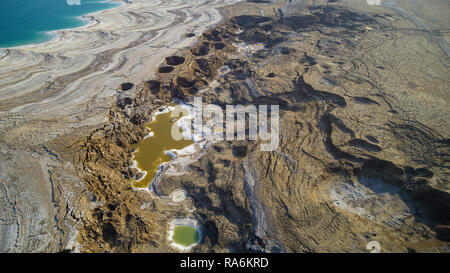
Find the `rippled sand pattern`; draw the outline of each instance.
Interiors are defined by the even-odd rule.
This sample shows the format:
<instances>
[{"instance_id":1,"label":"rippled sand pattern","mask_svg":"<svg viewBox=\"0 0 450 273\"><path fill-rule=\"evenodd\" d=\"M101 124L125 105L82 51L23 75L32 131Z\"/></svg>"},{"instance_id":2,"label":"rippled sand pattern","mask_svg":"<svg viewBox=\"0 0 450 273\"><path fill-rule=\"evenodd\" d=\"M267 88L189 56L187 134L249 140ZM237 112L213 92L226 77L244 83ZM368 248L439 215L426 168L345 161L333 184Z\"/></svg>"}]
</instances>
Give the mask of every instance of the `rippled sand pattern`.
<instances>
[{"instance_id":1,"label":"rippled sand pattern","mask_svg":"<svg viewBox=\"0 0 450 273\"><path fill-rule=\"evenodd\" d=\"M122 81L140 81L151 76L163 57L191 44L196 38L186 38L184 34L191 32L200 33L213 24L218 23L222 17L214 7L236 1L201 0L189 1L184 0L168 1L147 1L139 0L114 9L102 11L96 14L97 23L90 26L61 32L57 42L53 41L43 44L3 50L0 54L0 110L26 111L55 112L65 112L68 104L70 110L74 110L72 106L78 103L91 101L111 94Z\"/></svg>"},{"instance_id":2,"label":"rippled sand pattern","mask_svg":"<svg viewBox=\"0 0 450 273\"><path fill-rule=\"evenodd\" d=\"M119 84L125 82L138 83L152 78L156 68L165 58L193 44L201 33L223 19L218 7L238 2L234 0L133 0L131 4L126 3L119 7L95 13L91 25L75 29L60 31L57 39L47 43L0 50L0 142L1 196L7 196L0 218L8 220L0 233L0 252L57 251L74 240L75 228L72 224L64 225L64 210L56 206L59 199L68 204L78 203L79 194L62 195L67 192L83 193L84 183L78 179L71 161L57 155L47 148L48 143L65 135L81 135L106 123L109 117L109 108L115 101ZM184 35L192 32L198 35L189 38ZM14 196L20 196L21 202L16 202Z\"/></svg>"}]
</instances>

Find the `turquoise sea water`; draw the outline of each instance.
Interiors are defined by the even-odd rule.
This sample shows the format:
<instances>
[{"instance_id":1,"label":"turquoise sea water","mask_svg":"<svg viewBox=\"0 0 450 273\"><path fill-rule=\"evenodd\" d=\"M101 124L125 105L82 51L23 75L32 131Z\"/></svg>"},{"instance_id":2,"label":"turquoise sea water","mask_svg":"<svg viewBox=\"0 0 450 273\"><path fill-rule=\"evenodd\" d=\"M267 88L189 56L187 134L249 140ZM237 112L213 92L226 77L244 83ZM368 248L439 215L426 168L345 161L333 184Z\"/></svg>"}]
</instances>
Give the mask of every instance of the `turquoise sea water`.
<instances>
[{"instance_id":1,"label":"turquoise sea water","mask_svg":"<svg viewBox=\"0 0 450 273\"><path fill-rule=\"evenodd\" d=\"M78 27L87 23L87 21L80 20L80 16L93 12L114 7L121 4L117 3L107 2L103 0L0 0L0 48L16 46L34 43L44 42L52 38L48 31Z\"/></svg>"}]
</instances>

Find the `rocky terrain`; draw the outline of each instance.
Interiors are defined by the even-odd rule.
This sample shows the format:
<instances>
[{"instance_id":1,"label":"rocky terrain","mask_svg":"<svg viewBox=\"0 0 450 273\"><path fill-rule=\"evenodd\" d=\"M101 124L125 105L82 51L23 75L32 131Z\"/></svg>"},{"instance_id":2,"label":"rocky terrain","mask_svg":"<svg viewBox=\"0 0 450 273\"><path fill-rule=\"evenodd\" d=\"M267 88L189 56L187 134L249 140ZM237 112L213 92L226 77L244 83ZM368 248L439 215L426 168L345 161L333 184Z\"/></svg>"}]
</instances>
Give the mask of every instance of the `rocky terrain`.
<instances>
[{"instance_id":1,"label":"rocky terrain","mask_svg":"<svg viewBox=\"0 0 450 273\"><path fill-rule=\"evenodd\" d=\"M84 182L79 178L73 165L73 155L65 150L57 151L50 147L50 143L59 137L82 138L108 122L109 107L114 103L118 87L121 83L141 80L154 74L155 68L168 56L195 43L197 35L224 19L218 8L237 2L236 0L166 0L158 1L135 0L126 2L119 7L88 15L92 24L74 29L60 30L54 40L44 43L0 50L0 183L1 208L0 213L0 252L53 252L72 247L77 233L80 215L91 206L83 207L81 200L91 199ZM189 38L185 33L193 33Z\"/></svg>"},{"instance_id":2,"label":"rocky terrain","mask_svg":"<svg viewBox=\"0 0 450 273\"><path fill-rule=\"evenodd\" d=\"M204 252L253 251L262 252L364 252L369 241L379 241L383 252L448 251L450 211L448 180L448 162L449 156L447 103L448 69L445 64L433 66L435 74L432 80L415 68L417 59L409 57L415 51L406 49L388 54L387 47L422 37L403 37L392 25L409 24L390 10L365 12L339 5L314 7L297 14L284 15L279 9L267 4L245 4L246 15L238 15L203 35L194 48L167 59L157 77L136 85L126 84L110 114L110 123L71 147L80 152L75 163L89 190L101 205L85 215L78 239L83 251L168 251L166 233L168 222L174 217L192 217L201 221L205 238L193 251ZM187 173L182 176L163 175L152 194L132 189L129 182L132 150L130 145L139 141L147 134L146 128L151 112L177 98L189 103L196 96L201 96L204 102L224 106L230 104L279 104L281 111L280 147L275 152L263 152L258 149L260 143L249 141L224 141L212 144L198 162L191 164ZM189 199L180 206L166 201L171 192L180 188L187 190ZM434 64L445 58L430 55L427 61ZM243 45L265 44L263 49L247 47ZM223 67L229 68L226 74L220 72Z\"/></svg>"},{"instance_id":3,"label":"rocky terrain","mask_svg":"<svg viewBox=\"0 0 450 273\"><path fill-rule=\"evenodd\" d=\"M382 252L449 252L450 228L449 162L450 158L448 99L449 74L448 57L444 49L446 36L417 29L416 23L392 6L371 6L357 0L308 4L301 1L250 1L225 8L226 21L203 34L193 46L170 56L145 79L120 83L106 122L87 133L65 134L54 139L41 148L50 156L41 165L66 161L70 171L47 171L52 191L48 194L56 205L56 230L76 222L76 232L62 237L59 250L90 252L174 252L168 244L167 231L171 219L178 217L196 218L201 224L203 240L192 252L367 252L368 241L379 241ZM194 96L202 97L203 102L221 105L280 105L280 146L273 152L259 151L260 141L223 141L209 144L204 154L181 175L161 174L151 193L133 189L130 181L136 173L131 167L133 146L147 135L151 113L177 99L191 104ZM178 188L187 191L187 200L173 204L168 196ZM4 185L2 195L8 208L15 209L14 199ZM84 183L65 184L57 181L78 179ZM27 160L19 154L9 160ZM407 7L398 2L404 12L411 12Z\"/></svg>"}]
</instances>

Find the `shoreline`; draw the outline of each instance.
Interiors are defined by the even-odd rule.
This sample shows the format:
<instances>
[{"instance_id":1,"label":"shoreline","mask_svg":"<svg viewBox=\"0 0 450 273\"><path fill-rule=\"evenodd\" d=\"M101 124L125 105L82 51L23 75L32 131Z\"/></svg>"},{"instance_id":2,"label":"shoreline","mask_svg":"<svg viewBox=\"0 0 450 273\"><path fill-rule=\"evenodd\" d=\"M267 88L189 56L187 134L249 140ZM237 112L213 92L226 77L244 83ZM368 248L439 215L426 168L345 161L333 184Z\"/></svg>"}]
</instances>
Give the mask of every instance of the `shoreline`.
<instances>
[{"instance_id":1,"label":"shoreline","mask_svg":"<svg viewBox=\"0 0 450 273\"><path fill-rule=\"evenodd\" d=\"M0 60L0 95L0 116L3 121L0 125L3 153L0 157L21 151L21 156L28 157L27 172L23 172L18 164L6 160L2 166L8 190L15 196L19 190L26 200L32 198L33 202L24 202L19 205L20 212L39 207L36 217L46 218L46 225L39 228L25 212L12 215L22 226L17 244L9 246L9 241L5 241L6 247L15 251L29 251L27 242L20 239L37 230L44 231L51 235L39 240L40 251L59 251L71 241L66 234L75 228L80 236L80 222L64 219L64 208L69 207L83 214L91 211L93 206L104 204L93 201L81 204L77 199L81 197L91 200L90 196L97 193L84 190L90 186L78 176L76 162L67 157L55 159L54 154L69 154L68 148L58 141L65 139L70 141L84 137L109 123L109 108L119 94L118 87L123 82L140 83L156 75L155 69L163 62L165 57L178 53L193 45L203 32L223 22L220 9L240 1L197 0L193 2L184 0L149 2L138 0L131 5L125 5L96 12L97 24L79 27L90 30L77 33L76 29L69 29L62 38L43 43L5 50ZM52 206L52 189L48 181L49 174L58 174L50 178L56 187L65 187L65 192L55 193L56 206ZM11 233L5 234L6 238L16 238L16 229L12 226ZM58 220L64 233L53 227ZM13 185L9 183L10 177L20 177ZM196 37L186 37L184 33L196 32ZM38 148L48 146L52 153ZM31 142L28 134L36 135ZM44 194L35 197L37 190ZM46 179L36 180L38 176ZM17 136L18 131L25 132ZM29 189L23 193L22 188ZM67 192L72 195L64 197Z\"/></svg>"},{"instance_id":2,"label":"shoreline","mask_svg":"<svg viewBox=\"0 0 450 273\"><path fill-rule=\"evenodd\" d=\"M187 252L189 251L199 244L200 244L203 238L203 234L201 230L201 225L199 221L199 220L191 218L175 218L170 221L168 231L167 239L169 243L169 244L172 248L182 252ZM199 236L199 238L196 243L189 245L191 246L186 246L176 243L173 239L174 233L174 229L178 226L185 226L193 228L198 232Z\"/></svg>"},{"instance_id":3,"label":"shoreline","mask_svg":"<svg viewBox=\"0 0 450 273\"><path fill-rule=\"evenodd\" d=\"M1 50L8 53L0 61L9 69L0 69L0 75L5 75L0 80L0 92L4 98L0 103L0 112L13 109L17 112L21 112L31 104L37 101L48 102L42 100L50 97L55 101L54 91L48 92L52 85L56 82L67 93L73 93L74 89L90 75L111 73L110 77L95 81L89 88L89 92L84 94L99 93L91 89L99 90L106 87L111 90L107 96L111 96L121 82L127 81L138 82L155 74L154 67L159 66L166 56L175 54L193 44L202 32L223 22L224 16L220 8L238 3L240 0L219 1L211 0L197 0L196 6L191 5L187 6L185 0L153 2L149 3L139 0L130 5L122 5L115 8L103 10L95 13L96 22L90 25L83 26L65 31L55 31L59 33L64 32L63 37L57 36L49 42L26 45ZM161 10L161 15L147 13L141 17L137 12L145 9L152 11ZM50 57L53 63L52 67L48 67L48 62L41 65L42 60ZM102 57L102 63L95 67L89 64L93 62ZM158 48L160 52L151 55L161 55L157 59L148 54ZM183 33L196 32L195 37L185 37ZM72 75L73 81L67 81L68 75ZM42 97L34 93L39 90L43 95ZM83 32L77 32L80 28L88 30ZM64 58L59 57L63 51ZM99 57L100 53L108 55ZM145 60L151 57L152 61ZM185 14L182 18L179 14ZM141 23L145 19L146 24ZM124 66L125 61L128 66ZM15 62L11 63L14 58Z\"/></svg>"},{"instance_id":4,"label":"shoreline","mask_svg":"<svg viewBox=\"0 0 450 273\"><path fill-rule=\"evenodd\" d=\"M371 211L382 201L387 200L385 214L361 221L355 213L341 213L329 191L331 186L339 186L344 193L358 194L347 184L361 182L362 175L371 175L383 191L412 181L395 174L413 171L426 176L431 172L436 180L445 177L445 173L435 168L425 168L415 155L428 155L436 146L429 145L418 151L407 146L395 148L391 144L418 146L414 139L406 137L413 132L421 132L418 141L441 141L442 137L428 136L421 127L411 127L401 119L409 106L400 103L406 101L425 121L433 112L424 104L422 88L428 87L427 78L415 77L416 87L401 77L377 75L377 61L386 51L359 54L359 50L377 45L392 38L378 35L390 19L378 18L371 23L371 31L364 31L363 25L346 35L336 35L348 30L345 24L333 24L331 28L323 26L323 32L305 31L303 26L287 25L277 20L276 14L271 15L272 33L265 32L266 25L251 25L239 35L235 23L207 27L210 31L195 41L181 37L189 29L184 26L198 20L192 27L215 21L213 11L204 18L202 13L215 9L208 6L190 13L183 7L173 9L174 18L158 21L160 29L148 28L138 34L95 31L89 38L102 42L119 41L120 46L112 45L98 50L81 47L76 54L64 54L56 50L47 55L37 55L50 64L66 58L84 56L87 73L51 82L50 88L42 90L41 97L51 93L47 102L34 102L27 113L27 107L18 106L3 124L12 124L18 128L2 128L0 167L16 181L6 176L5 190L12 196L21 195L26 200L17 204L21 228L14 251L27 250L22 238L30 239L35 227L25 220L42 216L40 211L32 216L20 213L34 207L27 206L39 198L50 207L46 223L69 226L78 232L77 242L82 244L73 248L65 234L50 230L46 236L38 238L41 245L61 241L59 245L51 245L46 251L63 248L76 251L105 252L137 252L171 250L167 242L167 223L175 217L201 219L204 240L195 251L264 251L277 252L334 251L344 252L365 251L367 240L361 234L374 234L388 252L404 251L410 242L419 243L434 237L432 222L423 224L417 232L417 223L408 220L416 216L414 211L409 212L400 198L386 199L369 182L364 185L373 194L355 205ZM280 144L280 150L273 153L260 153L255 144L237 141L217 143L192 165L191 172L154 182L165 198L176 189L184 189L189 200L176 206L153 200L151 195L133 189L123 178L131 163L132 145L142 140L148 133L144 128L153 110L168 104L174 97L186 102L193 96L191 86L178 82L179 77L198 84L199 88L214 82L214 87L200 91L206 102L224 104L251 104L277 103L283 107L282 131L284 140ZM348 80L338 68L346 66L350 75L359 76L354 59L363 60L377 77L374 82L385 81L384 91L370 89L372 82ZM232 42L238 39L251 43L256 36L272 46L261 49L256 56L237 51ZM172 74L158 74L153 71L164 62L164 57L181 52L186 52L186 62L175 67ZM400 67L415 68L416 61L401 59L403 53L382 68L387 72L398 71ZM407 213L408 217L400 228L411 233L407 237L388 225L380 226L378 222L390 223L398 213ZM440 208L440 204L448 204L448 199L431 187L437 198L424 199L422 208ZM334 19L346 20L348 9L343 7L325 21L326 25ZM71 181L66 178L72 162L80 181ZM130 91L117 91L117 82L135 83ZM36 197L32 195L40 181L48 192ZM144 83L148 79L160 81L162 87L155 90ZM427 125L444 130L438 119L434 117ZM233 73L216 74L229 62ZM438 163L449 156L434 156L426 159ZM412 91L406 97L397 91L399 86ZM399 134L394 136L388 124L398 125ZM439 93L435 92L428 98L432 102L440 100ZM324 35L337 37L337 44L324 39ZM325 7L313 11L320 19ZM201 57L208 65L206 70L197 61ZM387 241L392 234L400 238L398 242ZM363 32L365 38L348 47ZM341 52L343 58L338 61L332 52ZM128 98L131 103L117 103L119 98ZM306 228L285 229L300 223ZM75 107L73 117L64 107ZM52 84L64 91L52 93ZM432 103L432 110L440 110L440 104ZM103 230L118 234L104 237ZM79 138L79 128L89 131ZM300 245L291 238L305 238ZM257 194L258 203L247 201ZM59 97L66 99L66 104L59 105ZM253 75L242 76L244 71L253 71ZM434 181L424 177L427 187ZM354 13L364 19L365 11ZM135 16L136 26L142 18ZM336 84L326 84L329 80L336 80ZM371 110L372 118L363 114ZM205 55L203 49L206 42L208 51ZM330 247L329 240L339 243ZM240 242L231 248L229 242ZM16 119L23 116L33 121ZM272 203L275 197L281 206ZM399 98L392 103L388 97ZM247 185L255 186L249 193ZM70 86L58 86L70 81ZM374 94L367 95L367 90L373 90ZM217 237L216 243L207 239ZM218 44L226 45L219 50ZM319 19L314 24L322 25ZM39 153L43 145L45 152ZM37 180L39 174L45 178ZM334 225L339 218L339 226Z\"/></svg>"},{"instance_id":5,"label":"shoreline","mask_svg":"<svg viewBox=\"0 0 450 273\"><path fill-rule=\"evenodd\" d=\"M1 50L24 49L31 48L38 46L44 46L48 43L58 42L61 37L61 32L70 31L74 31L86 29L95 25L99 23L95 16L105 11L108 11L116 9L133 3L124 0L104 0L104 2L111 3L115 3L120 4L117 6L103 9L98 11L90 12L80 16L71 17L69 18L74 18L80 21L85 22L85 24L76 27L68 28L64 28L47 31L41 31L38 33L42 33L45 35L50 35L49 39L39 42L35 42L14 46L4 47L0 47L0 51Z\"/></svg>"}]
</instances>

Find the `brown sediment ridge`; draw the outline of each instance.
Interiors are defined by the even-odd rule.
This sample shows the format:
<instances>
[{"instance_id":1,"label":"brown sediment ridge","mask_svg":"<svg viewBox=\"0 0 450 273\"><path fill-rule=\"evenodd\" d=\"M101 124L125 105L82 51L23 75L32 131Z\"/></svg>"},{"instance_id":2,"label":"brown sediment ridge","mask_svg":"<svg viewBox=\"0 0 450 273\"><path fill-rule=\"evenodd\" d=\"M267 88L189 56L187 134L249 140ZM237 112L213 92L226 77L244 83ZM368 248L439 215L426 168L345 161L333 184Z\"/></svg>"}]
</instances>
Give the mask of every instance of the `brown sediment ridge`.
<instances>
[{"instance_id":1,"label":"brown sediment ridge","mask_svg":"<svg viewBox=\"0 0 450 273\"><path fill-rule=\"evenodd\" d=\"M203 241L192 251L205 252L251 251L256 252L365 252L368 241L378 240L384 252L429 251L448 251L450 199L448 181L449 143L441 122L430 118L431 106L421 104L420 89L405 97L397 88L412 85L408 79L388 72L396 71L399 66L412 68L417 59L392 56L384 58L372 49L397 39L395 31L387 32L393 21L403 25L403 20L390 11L363 12L356 7L350 8L337 4L329 7L319 6L287 17L268 4L248 3L243 5L247 15L236 15L236 9L230 9L231 19L203 34L195 46L167 59L159 69L158 77L138 83L122 85L116 104L110 108L109 123L70 148L78 154L74 160L79 174L100 205L84 215L77 240L83 251L101 252L142 251L171 251L165 236L169 221L174 217L194 217L202 224ZM280 108L280 146L275 152L261 152L256 141L222 141L209 146L204 156L189 166L189 172L182 176L161 175L157 194L134 190L129 180L137 173L131 169L133 145L149 133L146 126L153 112L177 99L187 102L200 95L205 103L256 105L278 104ZM163 197L180 188L184 189L190 198L181 205L168 204ZM440 91L447 85L445 80L436 81L433 93L428 94L430 100L439 101ZM405 73L416 76L416 83L427 83L426 77L412 70ZM263 49L244 47L248 45L265 44ZM230 68L226 75L218 71L223 67ZM436 76L445 79L445 73Z\"/></svg>"}]
</instances>

